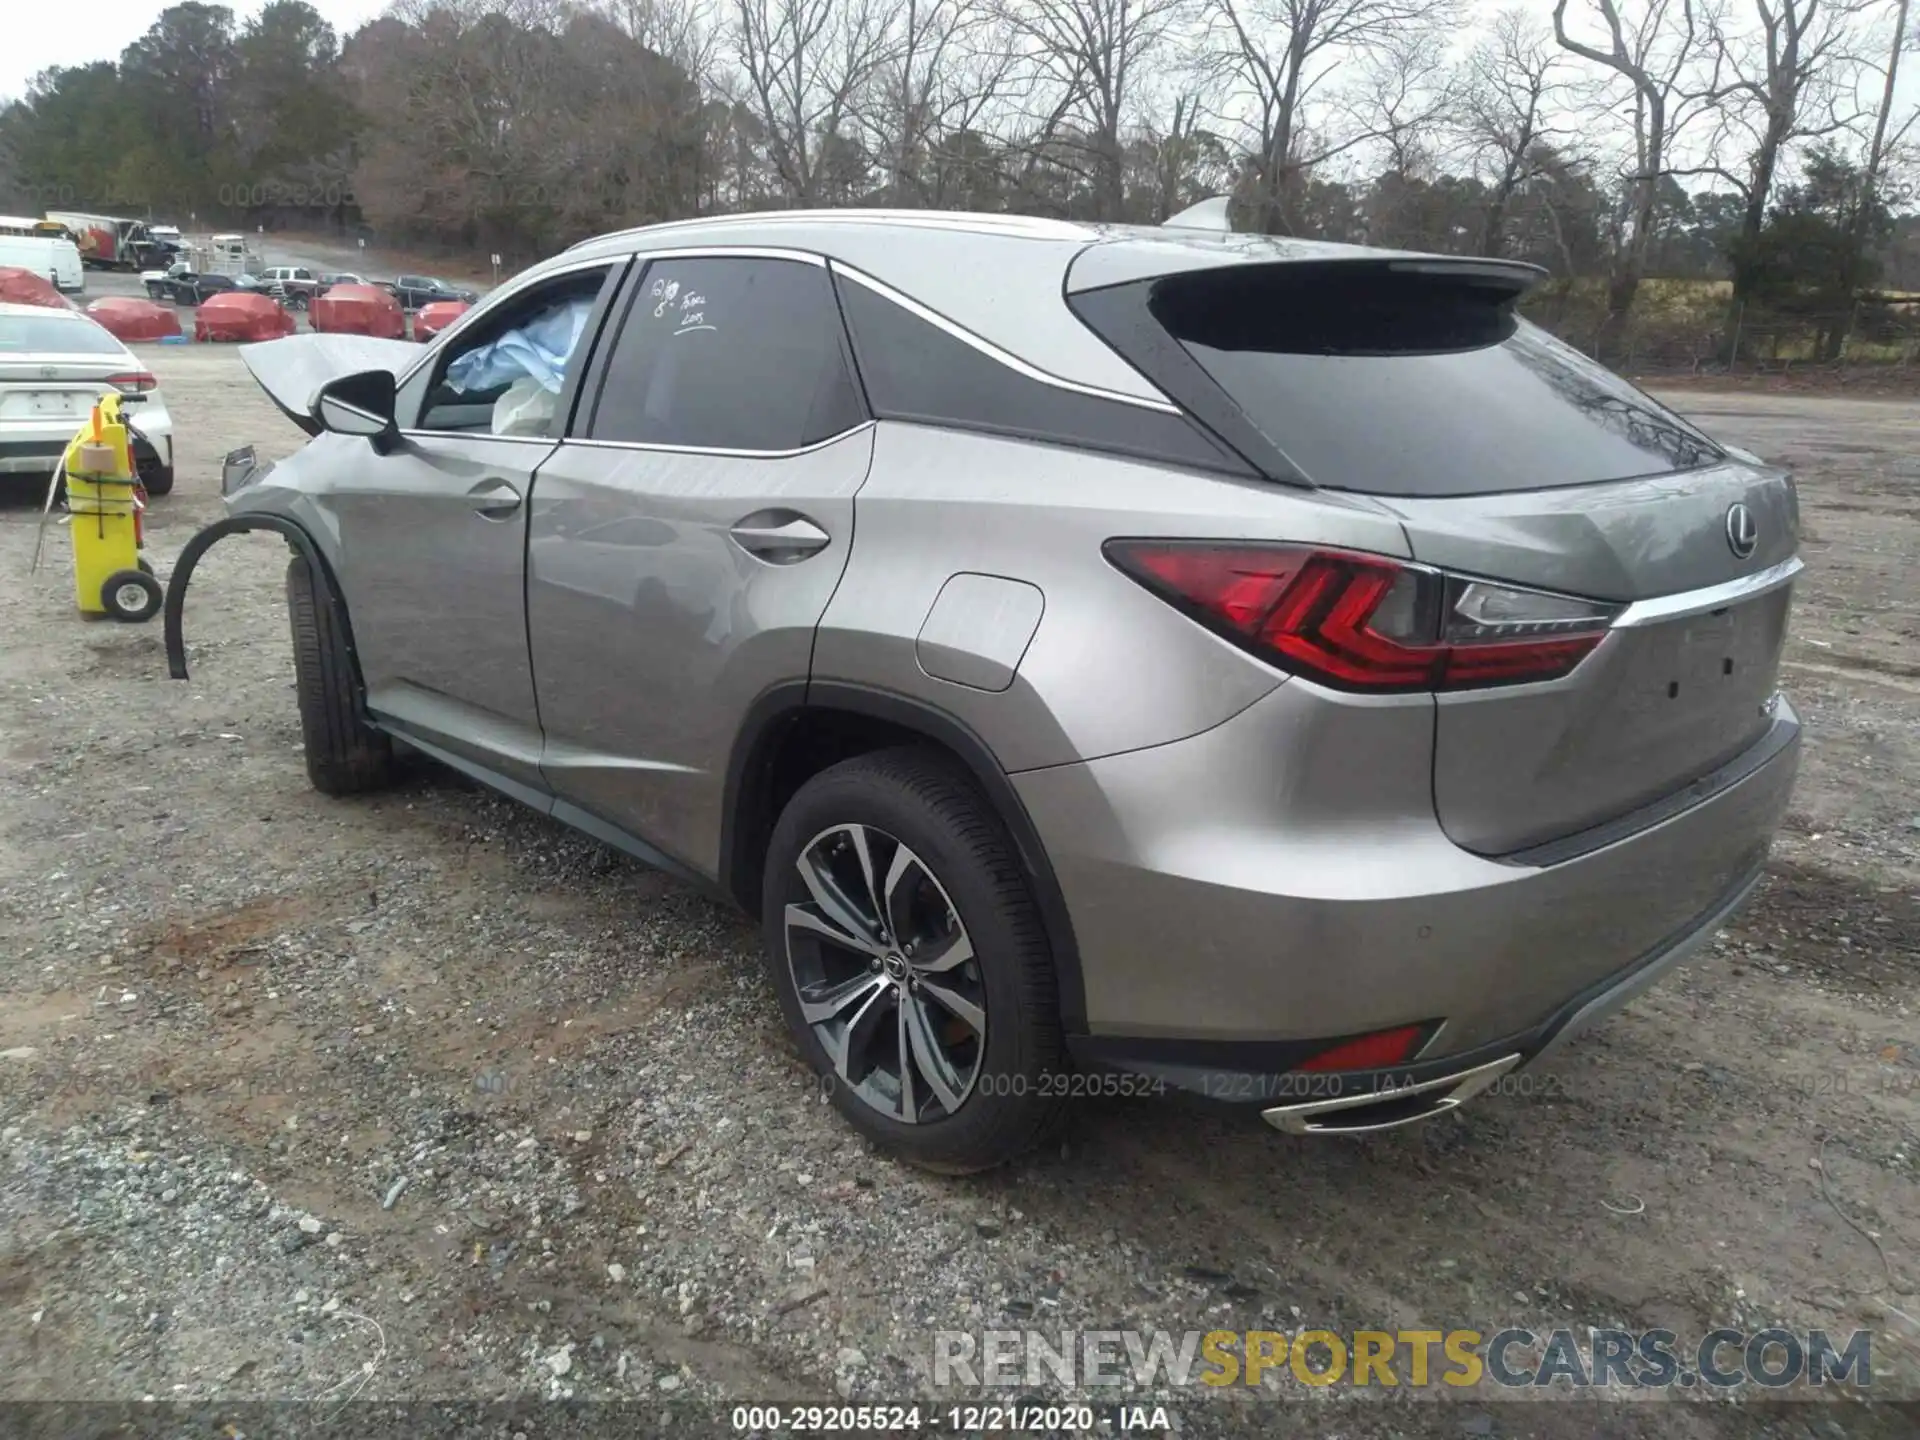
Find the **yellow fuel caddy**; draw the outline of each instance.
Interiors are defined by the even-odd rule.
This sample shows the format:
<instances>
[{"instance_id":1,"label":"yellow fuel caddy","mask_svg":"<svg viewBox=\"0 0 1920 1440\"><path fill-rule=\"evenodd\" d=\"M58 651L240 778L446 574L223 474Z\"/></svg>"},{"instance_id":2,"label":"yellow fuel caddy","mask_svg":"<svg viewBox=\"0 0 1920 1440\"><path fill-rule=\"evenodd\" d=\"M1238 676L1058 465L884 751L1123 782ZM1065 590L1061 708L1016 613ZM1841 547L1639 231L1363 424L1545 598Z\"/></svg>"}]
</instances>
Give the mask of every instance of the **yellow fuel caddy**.
<instances>
[{"instance_id":1,"label":"yellow fuel caddy","mask_svg":"<svg viewBox=\"0 0 1920 1440\"><path fill-rule=\"evenodd\" d=\"M124 396L110 393L93 406L88 423L68 446L62 461L73 548L77 605L85 616L108 615L125 622L144 622L161 610L164 592L139 555L141 499L126 426L120 414Z\"/></svg>"}]
</instances>

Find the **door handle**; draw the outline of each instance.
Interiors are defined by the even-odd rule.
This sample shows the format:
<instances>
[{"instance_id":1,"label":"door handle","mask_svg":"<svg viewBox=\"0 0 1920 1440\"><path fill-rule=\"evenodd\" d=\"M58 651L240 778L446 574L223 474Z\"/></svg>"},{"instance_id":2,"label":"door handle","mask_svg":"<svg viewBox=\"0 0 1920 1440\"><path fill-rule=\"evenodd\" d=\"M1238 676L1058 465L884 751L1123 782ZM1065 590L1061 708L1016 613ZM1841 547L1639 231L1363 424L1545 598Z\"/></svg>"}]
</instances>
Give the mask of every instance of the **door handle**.
<instances>
[{"instance_id":1,"label":"door handle","mask_svg":"<svg viewBox=\"0 0 1920 1440\"><path fill-rule=\"evenodd\" d=\"M769 563L778 564L794 563L816 553L831 543L831 536L806 516L792 510L767 510L749 515L734 525L729 532L735 543L748 553Z\"/></svg>"},{"instance_id":2,"label":"door handle","mask_svg":"<svg viewBox=\"0 0 1920 1440\"><path fill-rule=\"evenodd\" d=\"M521 494L503 479L490 478L480 482L466 493L476 513L487 519L504 519L518 510L522 502Z\"/></svg>"}]
</instances>

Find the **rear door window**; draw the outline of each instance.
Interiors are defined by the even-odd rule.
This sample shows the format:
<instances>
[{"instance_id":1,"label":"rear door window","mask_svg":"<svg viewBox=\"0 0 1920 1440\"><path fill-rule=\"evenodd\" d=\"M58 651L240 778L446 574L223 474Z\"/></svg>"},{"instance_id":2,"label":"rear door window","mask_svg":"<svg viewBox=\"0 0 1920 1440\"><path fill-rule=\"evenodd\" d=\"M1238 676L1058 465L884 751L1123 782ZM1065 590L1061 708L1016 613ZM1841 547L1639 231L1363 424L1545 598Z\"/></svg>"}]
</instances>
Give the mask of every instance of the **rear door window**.
<instances>
[{"instance_id":1,"label":"rear door window","mask_svg":"<svg viewBox=\"0 0 1920 1440\"><path fill-rule=\"evenodd\" d=\"M785 452L823 441L864 422L865 411L846 362L840 319L825 266L798 260L753 257L696 257L654 260L633 292L584 433L585 438L679 449Z\"/></svg>"},{"instance_id":2,"label":"rear door window","mask_svg":"<svg viewBox=\"0 0 1920 1440\"><path fill-rule=\"evenodd\" d=\"M1153 289L1150 309L1156 318L1259 430L1315 485L1386 495L1427 496L1467 495L1628 479L1695 468L1724 458L1712 441L1634 387L1512 312L1517 290L1512 282L1357 266L1302 264L1221 269L1162 280Z\"/></svg>"}]
</instances>

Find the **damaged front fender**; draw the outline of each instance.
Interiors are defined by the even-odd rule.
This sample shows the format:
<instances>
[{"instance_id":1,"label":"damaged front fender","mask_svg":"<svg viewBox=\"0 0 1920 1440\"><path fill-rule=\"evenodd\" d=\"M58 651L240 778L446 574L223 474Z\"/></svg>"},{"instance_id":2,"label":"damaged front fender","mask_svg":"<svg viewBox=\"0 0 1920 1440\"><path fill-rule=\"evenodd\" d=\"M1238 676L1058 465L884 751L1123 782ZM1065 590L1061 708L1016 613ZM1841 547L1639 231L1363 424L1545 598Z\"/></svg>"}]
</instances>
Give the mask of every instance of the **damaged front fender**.
<instances>
[{"instance_id":1,"label":"damaged front fender","mask_svg":"<svg viewBox=\"0 0 1920 1440\"><path fill-rule=\"evenodd\" d=\"M166 591L163 616L165 646L170 677L180 681L188 678L184 637L184 608L187 589L199 561L214 544L231 535L255 531L270 531L282 535L289 547L307 562L318 601L330 609L338 633L343 639L353 668L356 709L365 720L364 694L347 612L332 571L310 532L297 521L278 514L256 510L233 514L213 522L193 536L182 549L172 569Z\"/></svg>"}]
</instances>

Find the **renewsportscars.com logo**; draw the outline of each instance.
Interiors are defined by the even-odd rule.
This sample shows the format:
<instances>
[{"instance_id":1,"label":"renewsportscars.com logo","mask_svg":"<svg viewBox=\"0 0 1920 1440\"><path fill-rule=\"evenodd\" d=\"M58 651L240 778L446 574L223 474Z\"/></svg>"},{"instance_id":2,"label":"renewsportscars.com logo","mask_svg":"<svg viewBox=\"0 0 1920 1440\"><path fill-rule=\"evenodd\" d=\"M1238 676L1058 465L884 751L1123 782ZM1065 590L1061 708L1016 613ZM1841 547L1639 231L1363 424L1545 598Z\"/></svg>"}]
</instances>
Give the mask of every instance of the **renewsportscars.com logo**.
<instances>
[{"instance_id":1,"label":"renewsportscars.com logo","mask_svg":"<svg viewBox=\"0 0 1920 1440\"><path fill-rule=\"evenodd\" d=\"M934 1336L933 1377L935 1386L995 1387L1204 1386L1398 1388L1448 1387L1672 1389L1846 1385L1863 1389L1872 1385L1871 1331L1852 1331L1837 1339L1826 1331L1714 1329L1690 1343L1672 1330L1554 1329L1546 1332L1511 1326L1500 1330L1210 1331L937 1331Z\"/></svg>"}]
</instances>

